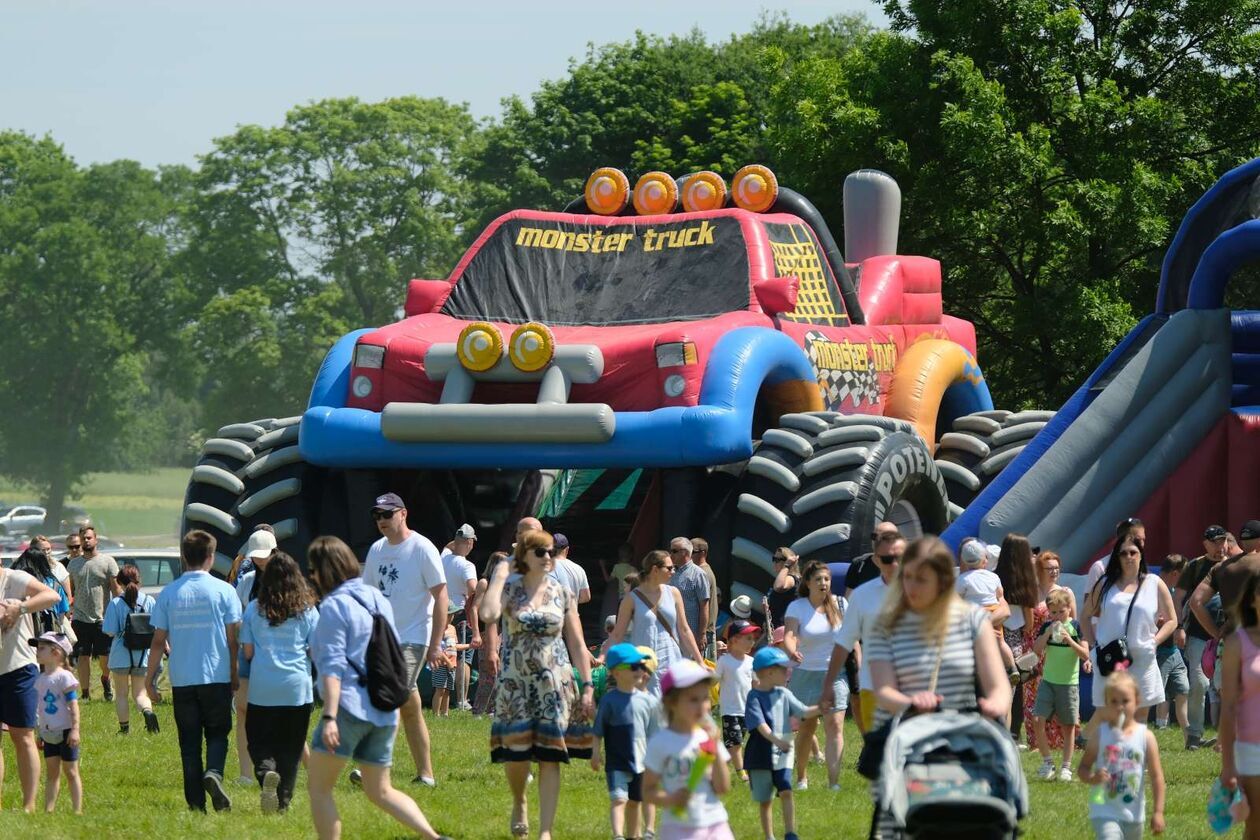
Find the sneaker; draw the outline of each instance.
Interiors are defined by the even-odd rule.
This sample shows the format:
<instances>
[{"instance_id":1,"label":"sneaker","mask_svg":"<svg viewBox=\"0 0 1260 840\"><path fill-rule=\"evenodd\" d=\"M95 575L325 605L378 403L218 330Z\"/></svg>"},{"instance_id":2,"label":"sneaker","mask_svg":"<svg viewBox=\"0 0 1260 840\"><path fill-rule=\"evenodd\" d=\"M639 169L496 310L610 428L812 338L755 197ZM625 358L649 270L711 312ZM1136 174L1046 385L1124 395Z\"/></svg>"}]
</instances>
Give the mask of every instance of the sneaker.
<instances>
[{"instance_id":1,"label":"sneaker","mask_svg":"<svg viewBox=\"0 0 1260 840\"><path fill-rule=\"evenodd\" d=\"M808 789L808 779L801 779L796 783L795 790L799 791L803 791Z\"/></svg>"},{"instance_id":2,"label":"sneaker","mask_svg":"<svg viewBox=\"0 0 1260 840\"><path fill-rule=\"evenodd\" d=\"M352 785L358 786L362 786L362 772L357 768L350 770L349 780Z\"/></svg>"},{"instance_id":3,"label":"sneaker","mask_svg":"<svg viewBox=\"0 0 1260 840\"><path fill-rule=\"evenodd\" d=\"M841 785L838 783L834 783L829 786L829 789L834 792L838 792L841 791Z\"/></svg>"},{"instance_id":4,"label":"sneaker","mask_svg":"<svg viewBox=\"0 0 1260 840\"><path fill-rule=\"evenodd\" d=\"M1195 735L1187 735L1185 741L1185 750L1188 752L1193 752L1198 750L1203 745L1202 742L1201 736Z\"/></svg>"},{"instance_id":5,"label":"sneaker","mask_svg":"<svg viewBox=\"0 0 1260 840\"><path fill-rule=\"evenodd\" d=\"M1064 766L1060 768L1058 775L1058 780L1061 782L1072 782L1074 779L1074 775L1070 767Z\"/></svg>"},{"instance_id":6,"label":"sneaker","mask_svg":"<svg viewBox=\"0 0 1260 840\"><path fill-rule=\"evenodd\" d=\"M119 726L118 735L125 735L129 734L129 723L120 723Z\"/></svg>"},{"instance_id":7,"label":"sneaker","mask_svg":"<svg viewBox=\"0 0 1260 840\"><path fill-rule=\"evenodd\" d=\"M1218 743L1218 739L1214 737L1210 738L1206 738L1201 740L1200 745L1204 748L1216 748Z\"/></svg>"},{"instance_id":8,"label":"sneaker","mask_svg":"<svg viewBox=\"0 0 1260 840\"><path fill-rule=\"evenodd\" d=\"M655 832L651 829L645 829L644 831L643 840L656 840L656 836Z\"/></svg>"},{"instance_id":9,"label":"sneaker","mask_svg":"<svg viewBox=\"0 0 1260 840\"><path fill-rule=\"evenodd\" d=\"M472 703L466 700L459 704L457 708L464 711L472 711Z\"/></svg>"},{"instance_id":10,"label":"sneaker","mask_svg":"<svg viewBox=\"0 0 1260 840\"><path fill-rule=\"evenodd\" d=\"M235 781L236 785L242 787L251 787L256 784L256 780L250 776L242 774Z\"/></svg>"},{"instance_id":11,"label":"sneaker","mask_svg":"<svg viewBox=\"0 0 1260 840\"><path fill-rule=\"evenodd\" d=\"M217 812L230 811L231 807L231 801L227 794L221 777L215 771L207 771L203 776L203 788L210 797L215 811Z\"/></svg>"},{"instance_id":12,"label":"sneaker","mask_svg":"<svg viewBox=\"0 0 1260 840\"><path fill-rule=\"evenodd\" d=\"M264 775L260 799L262 813L274 813L279 810L278 787L281 778L277 772L268 770Z\"/></svg>"},{"instance_id":13,"label":"sneaker","mask_svg":"<svg viewBox=\"0 0 1260 840\"><path fill-rule=\"evenodd\" d=\"M1027 744L1021 741L1017 743L1017 750L1022 752L1023 751L1027 751L1029 748Z\"/></svg>"},{"instance_id":14,"label":"sneaker","mask_svg":"<svg viewBox=\"0 0 1260 840\"><path fill-rule=\"evenodd\" d=\"M432 777L420 776L418 775L412 779L412 784L417 784L429 788L436 788L436 780Z\"/></svg>"},{"instance_id":15,"label":"sneaker","mask_svg":"<svg viewBox=\"0 0 1260 840\"><path fill-rule=\"evenodd\" d=\"M110 702L114 700L114 695L111 684L107 683L103 685L103 696L105 701Z\"/></svg>"},{"instance_id":16,"label":"sneaker","mask_svg":"<svg viewBox=\"0 0 1260 840\"><path fill-rule=\"evenodd\" d=\"M738 775L741 782L749 782L749 775L747 770L740 770Z\"/></svg>"},{"instance_id":17,"label":"sneaker","mask_svg":"<svg viewBox=\"0 0 1260 840\"><path fill-rule=\"evenodd\" d=\"M1054 779L1056 775L1056 769L1052 760L1048 759L1044 759L1036 774L1037 778L1041 780L1049 781Z\"/></svg>"},{"instance_id":18,"label":"sneaker","mask_svg":"<svg viewBox=\"0 0 1260 840\"><path fill-rule=\"evenodd\" d=\"M144 712L145 726L147 732L156 734L160 732L160 726L158 718L154 712L150 711Z\"/></svg>"},{"instance_id":19,"label":"sneaker","mask_svg":"<svg viewBox=\"0 0 1260 840\"><path fill-rule=\"evenodd\" d=\"M787 832L785 835L785 840L800 840L796 832Z\"/></svg>"}]
</instances>

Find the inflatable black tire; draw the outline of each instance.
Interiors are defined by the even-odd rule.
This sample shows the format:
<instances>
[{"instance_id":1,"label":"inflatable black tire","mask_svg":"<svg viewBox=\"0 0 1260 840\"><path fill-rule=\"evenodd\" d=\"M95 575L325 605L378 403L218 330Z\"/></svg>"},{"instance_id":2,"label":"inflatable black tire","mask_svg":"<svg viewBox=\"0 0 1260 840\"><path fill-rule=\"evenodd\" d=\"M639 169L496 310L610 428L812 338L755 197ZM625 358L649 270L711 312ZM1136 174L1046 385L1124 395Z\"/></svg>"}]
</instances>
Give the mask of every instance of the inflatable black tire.
<instances>
[{"instance_id":1,"label":"inflatable black tire","mask_svg":"<svg viewBox=\"0 0 1260 840\"><path fill-rule=\"evenodd\" d=\"M268 523L275 529L280 548L304 563L305 551L312 537L311 525L319 519L325 472L305 462L298 449L299 417L268 419L225 426L203 445L201 455L193 470L186 493L180 532L199 527L214 535L218 543L215 570L225 574L235 556L257 524Z\"/></svg>"},{"instance_id":2,"label":"inflatable black tire","mask_svg":"<svg viewBox=\"0 0 1260 840\"><path fill-rule=\"evenodd\" d=\"M997 410L965 415L954 420L951 431L941 436L935 456L936 465L944 479L949 499L951 518L956 517L976 498L1027 445L1054 415L1054 411L1025 411L1016 413Z\"/></svg>"},{"instance_id":3,"label":"inflatable black tire","mask_svg":"<svg viewBox=\"0 0 1260 840\"><path fill-rule=\"evenodd\" d=\"M876 523L888 519L899 522L907 536L941 532L949 521L945 486L927 447L908 422L881 417L818 412L783 416L778 427L766 431L740 479L731 547L732 595L748 594L759 607L761 594L771 586L772 552L779 546L791 546L804 560L817 559L827 562L845 562L870 550L870 535Z\"/></svg>"}]
</instances>

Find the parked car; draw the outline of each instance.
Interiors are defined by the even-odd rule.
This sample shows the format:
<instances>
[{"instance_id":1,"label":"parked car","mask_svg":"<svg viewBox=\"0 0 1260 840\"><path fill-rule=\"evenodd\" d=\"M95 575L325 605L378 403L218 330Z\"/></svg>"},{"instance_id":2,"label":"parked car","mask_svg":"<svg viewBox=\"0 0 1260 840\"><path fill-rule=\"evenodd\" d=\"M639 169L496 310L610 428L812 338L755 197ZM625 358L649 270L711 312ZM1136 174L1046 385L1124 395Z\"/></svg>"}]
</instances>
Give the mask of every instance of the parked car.
<instances>
[{"instance_id":1,"label":"parked car","mask_svg":"<svg viewBox=\"0 0 1260 840\"><path fill-rule=\"evenodd\" d=\"M130 549L108 552L116 561L120 568L126 565L135 565L139 571L141 579L141 588L144 593L156 597L165 586L175 580L183 572L178 549L168 549Z\"/></svg>"},{"instance_id":2,"label":"parked car","mask_svg":"<svg viewBox=\"0 0 1260 840\"><path fill-rule=\"evenodd\" d=\"M42 528L46 518L47 513L45 508L31 504L20 504L15 506L0 509L0 534L7 534L28 533L32 530Z\"/></svg>"},{"instance_id":3,"label":"parked car","mask_svg":"<svg viewBox=\"0 0 1260 840\"><path fill-rule=\"evenodd\" d=\"M58 525L57 532L63 534L75 531L82 526L94 524L91 516L83 507L76 505L64 505L61 519Z\"/></svg>"}]
</instances>

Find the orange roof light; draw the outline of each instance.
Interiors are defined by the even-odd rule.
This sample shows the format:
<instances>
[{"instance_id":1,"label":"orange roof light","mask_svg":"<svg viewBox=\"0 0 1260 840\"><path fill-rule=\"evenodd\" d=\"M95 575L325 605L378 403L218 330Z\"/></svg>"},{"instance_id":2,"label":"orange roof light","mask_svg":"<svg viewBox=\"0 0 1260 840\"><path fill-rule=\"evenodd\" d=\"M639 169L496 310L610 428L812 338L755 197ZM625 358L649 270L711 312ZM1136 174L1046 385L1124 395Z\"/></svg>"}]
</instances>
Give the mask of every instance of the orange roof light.
<instances>
[{"instance_id":1,"label":"orange roof light","mask_svg":"<svg viewBox=\"0 0 1260 840\"><path fill-rule=\"evenodd\" d=\"M725 205L727 197L727 187L720 175L711 171L702 171L685 177L681 186L683 208L688 212L704 211L720 209Z\"/></svg>"},{"instance_id":2,"label":"orange roof light","mask_svg":"<svg viewBox=\"0 0 1260 840\"><path fill-rule=\"evenodd\" d=\"M636 183L633 194L633 205L638 215L656 215L672 213L678 208L679 188L677 183L669 174L658 171L652 171L641 176Z\"/></svg>"},{"instance_id":3,"label":"orange roof light","mask_svg":"<svg viewBox=\"0 0 1260 840\"><path fill-rule=\"evenodd\" d=\"M612 216L620 213L628 204L630 188L627 176L618 169L611 167L602 167L593 172L586 183L584 191L584 197L588 208L596 214Z\"/></svg>"},{"instance_id":4,"label":"orange roof light","mask_svg":"<svg viewBox=\"0 0 1260 840\"><path fill-rule=\"evenodd\" d=\"M752 212L762 213L770 209L778 197L778 184L774 173L767 167L757 164L750 164L738 170L732 180L731 190L733 201L739 208Z\"/></svg>"}]
</instances>

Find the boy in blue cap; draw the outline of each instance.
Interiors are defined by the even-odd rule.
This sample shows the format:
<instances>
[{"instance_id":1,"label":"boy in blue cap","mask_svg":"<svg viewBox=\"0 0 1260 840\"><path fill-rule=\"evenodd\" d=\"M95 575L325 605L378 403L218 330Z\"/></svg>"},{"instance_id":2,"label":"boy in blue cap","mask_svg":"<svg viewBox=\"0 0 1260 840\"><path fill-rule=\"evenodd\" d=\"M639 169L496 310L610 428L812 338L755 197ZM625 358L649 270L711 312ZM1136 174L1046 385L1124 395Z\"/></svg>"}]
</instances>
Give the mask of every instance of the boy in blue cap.
<instances>
[{"instance_id":1,"label":"boy in blue cap","mask_svg":"<svg viewBox=\"0 0 1260 840\"><path fill-rule=\"evenodd\" d=\"M750 733L743 764L748 771L752 797L759 805L761 829L765 838L773 840L772 805L776 790L782 806L786 840L797 840L791 774L793 763L793 737L790 720L793 716L802 719L816 717L821 714L818 706L806 706L785 686L790 658L777 647L764 647L753 657L753 668L758 685L749 692L745 712L745 726Z\"/></svg>"},{"instance_id":2,"label":"boy in blue cap","mask_svg":"<svg viewBox=\"0 0 1260 840\"><path fill-rule=\"evenodd\" d=\"M643 651L628 642L609 647L606 657L606 666L615 684L600 700L593 728L595 740L591 761L593 770L605 770L610 799L610 821L614 840L639 837L640 824L649 833L654 817L652 805L642 804L642 823L640 819L641 788L647 739L657 729L660 718L659 702L648 693L639 689L642 673L648 668ZM600 741L605 747L606 759L601 763Z\"/></svg>"}]
</instances>

